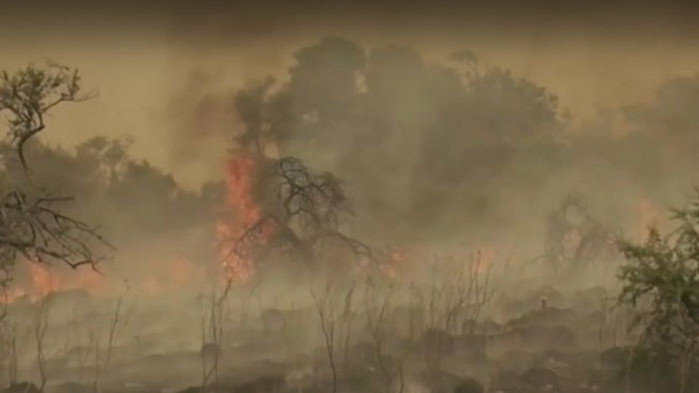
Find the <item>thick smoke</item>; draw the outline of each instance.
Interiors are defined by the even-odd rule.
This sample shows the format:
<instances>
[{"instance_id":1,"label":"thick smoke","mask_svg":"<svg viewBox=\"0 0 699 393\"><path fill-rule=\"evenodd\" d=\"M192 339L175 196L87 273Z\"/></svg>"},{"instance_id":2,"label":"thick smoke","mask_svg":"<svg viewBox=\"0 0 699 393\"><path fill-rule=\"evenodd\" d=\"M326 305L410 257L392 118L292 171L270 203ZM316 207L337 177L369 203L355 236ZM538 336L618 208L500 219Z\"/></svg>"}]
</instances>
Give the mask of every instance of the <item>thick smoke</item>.
<instances>
[{"instance_id":1,"label":"thick smoke","mask_svg":"<svg viewBox=\"0 0 699 393\"><path fill-rule=\"evenodd\" d=\"M445 59L435 59L408 45L371 46L336 36L296 49L285 72L264 78L248 78L234 90L225 72L192 71L175 89L166 109L170 138L162 145L180 178L195 179L203 173L214 179L223 177L223 163L230 148L253 146L269 155L297 155L314 169L332 172L343 180L357 216L343 222L346 231L380 246L422 245L446 243L491 244L521 247L524 254L535 255L545 250L546 218L571 191L583 194L590 201L593 211L611 227L620 227L627 238L638 235L640 205L649 204L657 210L680 203L692 184L692 160L696 144L693 137L697 77L674 78L660 85L653 99L598 118L581 126L571 123L569 113L559 106L556 93L501 66L484 64L473 51L459 51ZM129 156L130 141L98 137L79 145L74 153L38 144L32 150L41 184L56 193L81 196L81 212L106 229L120 245L150 244L154 235L163 244L181 244L179 235L199 238L186 257L197 260L211 259L213 222L221 202L222 183L208 183L199 191L184 190L171 175Z\"/></svg>"},{"instance_id":2,"label":"thick smoke","mask_svg":"<svg viewBox=\"0 0 699 393\"><path fill-rule=\"evenodd\" d=\"M231 91L226 90L220 77L200 71L193 71L186 76L183 86L179 87L168 102L163 118L169 130L167 143L164 147L171 170L177 173L180 180L186 184L202 184L202 177L206 177L205 181L221 178L220 172L227 153L226 145L230 144L231 130L235 128L237 120Z\"/></svg>"},{"instance_id":3,"label":"thick smoke","mask_svg":"<svg viewBox=\"0 0 699 393\"><path fill-rule=\"evenodd\" d=\"M54 195L74 195L78 198L69 212L102 228L102 232L117 248L117 260L102 267L114 288L109 295L127 291L136 310L127 341L121 336L120 366L112 378L126 378L136 359L143 362L151 380L169 371L174 363L183 369L175 384L191 384L200 376L190 365L199 360L200 344L212 342L235 354L226 360L242 375L259 359L265 372L278 368L302 381L311 371L291 369L296 363L326 370L323 355L313 353L323 335L314 318L325 311L335 314L350 302L356 279L353 274L336 274L352 284L346 295L314 281L313 310L305 280L292 281L286 270L222 290L215 224L230 218L222 212L227 190L255 209L276 203L246 192L240 181L216 181L225 176L226 158L260 159L294 156L318 174L327 170L339 179L355 217L340 216L339 231L385 249L404 248L421 271L382 288L370 280L357 286L359 309L371 316L382 296L396 305L391 321L403 335L408 328L400 313L407 312L415 289L431 279L455 290L442 292L446 298L463 289L465 276L451 273L467 264L470 280L498 275L490 285L501 294L487 317L510 321L512 330L497 339L495 354L515 363L505 352L522 344L517 337L529 328L523 310L571 305L599 319L598 299L606 300L606 288L564 294L549 287L533 290L542 271L523 273L543 253L552 251L579 263L605 258L607 242L614 236L642 239L647 225L661 225L664 207L678 205L697 177L693 169L699 141L696 136L699 77L679 77L663 82L650 100L603 114L582 124L573 122L550 87L503 67L482 62L477 52L465 50L437 59L416 45L375 45L333 36L303 45L293 52L281 73L260 65L259 78L245 78L229 87L230 75L195 67L184 79L177 79L164 109L169 138L157 147L165 151L172 170L189 184L204 183L199 189L185 188L169 173L131 154L133 139L95 136L68 150L35 140L28 147L35 182ZM33 295L45 295L53 289L105 290L105 281L91 274L75 285L56 282L75 276L44 272L26 264L18 269L18 279L46 285ZM582 348L603 335L586 320L564 316L566 326L543 332L532 345L538 350L560 338L563 347L570 344L571 329L582 329ZM575 273L566 292L613 281L613 263L602 272ZM15 152L7 145L1 145L2 184L21 175ZM372 357L363 358L368 335L362 329L351 352L363 370ZM83 315L81 321L109 321L114 304L100 305L98 316ZM463 320L466 325L444 328L475 332L475 321ZM567 245L577 241L589 247L568 255ZM417 340L439 339L440 332L428 331ZM233 311L221 307L230 288ZM398 286L412 279L411 286L391 299ZM270 341L268 331L281 332L279 341ZM160 305L151 294L169 294ZM233 171L238 178L256 171ZM56 309L63 319L69 306ZM390 347L403 348L405 342L395 341ZM565 209L571 199L578 209ZM436 250L434 259L420 259ZM484 379L486 370L473 371ZM555 285L568 285L562 277ZM417 371L407 376L419 380ZM16 301L17 310L27 305Z\"/></svg>"},{"instance_id":4,"label":"thick smoke","mask_svg":"<svg viewBox=\"0 0 699 393\"><path fill-rule=\"evenodd\" d=\"M447 62L427 61L417 49L401 46L366 48L356 42L340 38L329 38L298 50L284 80L274 85L268 80L238 93L237 108L244 125L237 132L239 143L272 144L285 155L295 155L324 170L331 170L345 181L359 211L354 230L388 242L482 239L505 241L526 237L524 243L541 243L543 217L569 192L580 192L588 197L600 214L627 230L636 228L639 200L647 199L663 207L677 199L676 190L689 190L688 161L691 157L692 79L668 82L659 91L653 103L628 109L619 115L630 132L615 136L612 124L603 118L588 127L595 132L582 132L568 121L569 115L559 107L554 93L503 68L482 65L471 51L456 54Z\"/></svg>"}]
</instances>

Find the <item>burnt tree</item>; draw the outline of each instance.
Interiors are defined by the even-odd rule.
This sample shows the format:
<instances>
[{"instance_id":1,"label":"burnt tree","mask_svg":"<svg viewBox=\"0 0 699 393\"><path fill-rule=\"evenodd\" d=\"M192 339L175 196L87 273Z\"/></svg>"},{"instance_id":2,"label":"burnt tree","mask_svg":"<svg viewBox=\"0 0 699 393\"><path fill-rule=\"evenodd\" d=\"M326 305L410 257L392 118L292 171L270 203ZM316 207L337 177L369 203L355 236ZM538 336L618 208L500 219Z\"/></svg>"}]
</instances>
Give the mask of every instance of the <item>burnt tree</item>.
<instances>
[{"instance_id":1,"label":"burnt tree","mask_svg":"<svg viewBox=\"0 0 699 393\"><path fill-rule=\"evenodd\" d=\"M348 251L354 259L374 265L380 264L385 257L382 252L353 237L341 232L341 222L344 217L353 215L353 210L348 197L340 180L328 172L316 173L305 166L300 159L292 157L285 157L277 160L267 160L260 170L259 177L258 197L261 202L263 212L259 219L246 228L241 235L231 240L233 244L229 256L247 260L259 261L272 252L281 252L285 255L311 266L319 262L322 257L332 253Z\"/></svg>"},{"instance_id":2,"label":"burnt tree","mask_svg":"<svg viewBox=\"0 0 699 393\"><path fill-rule=\"evenodd\" d=\"M585 196L579 193L570 193L564 197L560 204L547 216L546 227L545 260L557 271L579 269L595 260L609 255L614 252L613 248L619 232L607 225L595 215Z\"/></svg>"}]
</instances>

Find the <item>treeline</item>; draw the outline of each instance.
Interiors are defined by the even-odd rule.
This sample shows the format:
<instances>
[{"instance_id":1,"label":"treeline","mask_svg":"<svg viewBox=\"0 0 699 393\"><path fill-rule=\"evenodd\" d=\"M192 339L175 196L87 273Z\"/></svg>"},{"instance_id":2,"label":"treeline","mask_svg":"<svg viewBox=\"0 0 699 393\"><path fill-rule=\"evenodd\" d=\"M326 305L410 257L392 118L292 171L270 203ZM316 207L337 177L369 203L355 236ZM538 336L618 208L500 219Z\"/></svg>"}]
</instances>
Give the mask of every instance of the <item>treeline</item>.
<instances>
[{"instance_id":1,"label":"treeline","mask_svg":"<svg viewBox=\"0 0 699 393\"><path fill-rule=\"evenodd\" d=\"M165 237L196 230L211 230L218 209L223 207L224 186L222 182L205 184L199 191L187 190L179 186L171 174L166 173L143 160L137 160L129 154L130 140L96 136L78 145L73 152L59 146L52 147L38 140L28 143L26 155L31 159L31 183L42 190L46 195L75 198L74 202L65 206L71 213L100 228L105 237L118 245L149 237ZM25 181L16 150L10 144L3 144L0 148L0 179L5 184Z\"/></svg>"},{"instance_id":2,"label":"treeline","mask_svg":"<svg viewBox=\"0 0 699 393\"><path fill-rule=\"evenodd\" d=\"M299 156L314 167L331 170L347 182L348 191L361 208L362 229L384 237L404 238L432 232L438 236L472 230L498 231L525 221L529 231L532 217L540 217L572 189L600 198L620 212L639 196L663 203L671 191L687 190L695 176L692 167L698 144L699 77L674 78L661 86L653 100L587 123L582 131L570 121L570 114L559 106L556 96L544 87L500 67L483 65L472 51L456 52L445 62L430 61L414 48L393 46L368 48L344 38L327 38L297 51L286 76L277 82L273 78L251 83L235 96L235 108L244 126L237 134L241 144L263 151L272 145L284 155ZM623 134L615 134L614 119L622 121Z\"/></svg>"}]
</instances>

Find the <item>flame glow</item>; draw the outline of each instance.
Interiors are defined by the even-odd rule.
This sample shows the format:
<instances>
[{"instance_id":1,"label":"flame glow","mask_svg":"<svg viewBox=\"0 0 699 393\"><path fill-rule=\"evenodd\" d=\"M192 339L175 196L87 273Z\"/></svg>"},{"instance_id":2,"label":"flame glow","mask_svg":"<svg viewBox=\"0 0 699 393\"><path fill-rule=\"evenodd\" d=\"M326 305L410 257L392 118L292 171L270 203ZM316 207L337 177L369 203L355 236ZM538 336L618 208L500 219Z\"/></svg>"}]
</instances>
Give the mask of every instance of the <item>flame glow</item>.
<instances>
[{"instance_id":1,"label":"flame glow","mask_svg":"<svg viewBox=\"0 0 699 393\"><path fill-rule=\"evenodd\" d=\"M11 284L0 295L0 302L7 304L12 303L24 298L30 301L38 301L50 293L76 290L80 290L96 297L112 296L123 291L124 282L128 282L128 287L149 295L161 295L170 291L180 291L189 286L198 285L206 275L203 267L195 264L188 259L182 257L174 259L170 257L161 260L148 258L150 263L147 270L141 270L125 276L109 269L105 272L101 273L86 266L74 270L59 264L49 265L23 260L18 261Z\"/></svg>"},{"instance_id":2,"label":"flame glow","mask_svg":"<svg viewBox=\"0 0 699 393\"><path fill-rule=\"evenodd\" d=\"M219 220L216 227L216 232L220 246L219 251L226 279L235 282L245 282L253 275L254 267L251 260L242 258L234 252L235 241L243 235L245 230L259 220L261 216L261 209L254 199L254 178L257 168L257 162L254 157L244 154L238 154L228 161L226 182L227 200L228 207L232 209L234 214L233 219Z\"/></svg>"},{"instance_id":3,"label":"flame glow","mask_svg":"<svg viewBox=\"0 0 699 393\"><path fill-rule=\"evenodd\" d=\"M59 268L25 260L20 260L16 268L13 283L5 291L0 300L5 303L11 303L25 296L30 300L34 301L42 298L52 292L74 290L81 289L92 295L100 295L105 288L104 279L98 272L88 268L81 268L75 271L71 269Z\"/></svg>"}]
</instances>

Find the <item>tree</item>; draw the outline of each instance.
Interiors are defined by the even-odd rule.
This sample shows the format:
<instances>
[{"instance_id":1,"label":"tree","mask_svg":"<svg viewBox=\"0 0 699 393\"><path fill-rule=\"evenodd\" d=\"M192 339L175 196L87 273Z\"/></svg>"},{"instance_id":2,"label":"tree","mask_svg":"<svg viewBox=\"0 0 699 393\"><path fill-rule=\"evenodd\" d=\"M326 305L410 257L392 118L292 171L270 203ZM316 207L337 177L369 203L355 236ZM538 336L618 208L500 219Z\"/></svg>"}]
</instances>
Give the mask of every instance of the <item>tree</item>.
<instances>
[{"instance_id":1,"label":"tree","mask_svg":"<svg viewBox=\"0 0 699 393\"><path fill-rule=\"evenodd\" d=\"M671 78L662 83L655 93L653 100L649 103L627 107L624 113L626 119L636 130L650 135L663 145L671 147L671 152L682 152L692 157L699 146L699 141L696 136L698 117L696 107L699 103L699 74Z\"/></svg>"},{"instance_id":2,"label":"tree","mask_svg":"<svg viewBox=\"0 0 699 393\"><path fill-rule=\"evenodd\" d=\"M244 129L238 137L238 141L244 148L253 148L258 155L262 155L264 151L265 142L271 139L276 139L283 136L276 133L277 129L271 125L274 121L270 118L269 101L270 91L274 83L274 79L270 77L259 83L255 83L240 91L234 96L234 105L244 125Z\"/></svg>"},{"instance_id":3,"label":"tree","mask_svg":"<svg viewBox=\"0 0 699 393\"><path fill-rule=\"evenodd\" d=\"M49 62L45 68L41 68L30 65L12 74L5 71L0 75L0 112L10 112L10 117L8 122L10 135L17 145L18 154L23 168L26 172L28 168L24 152L24 146L32 137L44 130L46 114L54 107L64 102L77 102L87 100L92 95L81 95L79 70Z\"/></svg>"},{"instance_id":4,"label":"tree","mask_svg":"<svg viewBox=\"0 0 699 393\"><path fill-rule=\"evenodd\" d=\"M362 228L379 236L404 237L412 233L401 233L401 228L420 227L423 233L442 228L452 230L463 223L463 214L444 214L451 209L467 212L470 221L487 219L510 203L498 204L493 195L502 194L502 183L526 177L529 186L550 168L549 150L556 150L560 127L557 98L542 87L500 68L481 69L473 52L464 51L452 57L459 65L427 61L417 49L393 45L368 49L343 38L326 38L296 51L293 64L288 70L288 82L273 85L271 79L251 84L236 95L236 110L243 124L237 135L240 143L259 152L271 143L285 156L306 157L313 154L314 164L328 169L355 186L353 197L357 204L366 207L368 214L361 216ZM408 225L394 225L387 231L386 222Z\"/></svg>"},{"instance_id":5,"label":"tree","mask_svg":"<svg viewBox=\"0 0 699 393\"><path fill-rule=\"evenodd\" d=\"M380 280L368 279L364 290L364 309L366 316L366 326L370 337L370 341L373 351L374 364L381 373L385 387L387 393L395 392L403 393L405 387L404 372L404 364L409 351L399 354L393 354L389 353L390 339L393 334L393 327L389 321L393 299L399 288L395 283L389 282L385 283ZM397 383L397 387L393 386Z\"/></svg>"},{"instance_id":6,"label":"tree","mask_svg":"<svg viewBox=\"0 0 699 393\"><path fill-rule=\"evenodd\" d=\"M47 305L46 303L46 299L42 299L35 318L34 331L34 335L36 342L36 360L40 378L39 391L43 393L48 379L48 373L46 368L45 337L46 332L49 326Z\"/></svg>"},{"instance_id":7,"label":"tree","mask_svg":"<svg viewBox=\"0 0 699 393\"><path fill-rule=\"evenodd\" d=\"M338 303L340 297L338 289L334 288L330 280L327 278L321 293L316 293L318 292L315 288L311 287L311 293L318 316L328 362L332 377L332 384L331 393L337 393L338 370L336 356L336 327L339 317L340 308Z\"/></svg>"},{"instance_id":8,"label":"tree","mask_svg":"<svg viewBox=\"0 0 699 393\"><path fill-rule=\"evenodd\" d=\"M69 197L54 197L38 189L28 176L28 186L24 179L4 185L0 199L0 266L3 274L3 285L9 282L16 260L20 257L38 263L62 262L73 268L85 265L95 266L103 257L92 252L100 246L112 247L97 232L95 228L61 211L58 206L73 199ZM0 112L9 112L8 129L15 146L24 173L29 176L28 168L24 152L26 142L46 128L45 117L51 109L64 102L82 101L90 96L80 94L80 79L78 71L62 66L50 63L44 69L30 66L11 74L5 71L0 76Z\"/></svg>"},{"instance_id":9,"label":"tree","mask_svg":"<svg viewBox=\"0 0 699 393\"><path fill-rule=\"evenodd\" d=\"M545 254L546 262L556 271L568 271L579 269L612 252L613 241L617 238L617 233L596 216L586 197L582 193L572 192L565 196L556 209L549 213L546 222L546 231Z\"/></svg>"},{"instance_id":10,"label":"tree","mask_svg":"<svg viewBox=\"0 0 699 393\"><path fill-rule=\"evenodd\" d=\"M307 168L300 159L292 157L285 157L280 159L267 161L268 166L262 169L260 198L265 212L236 238L232 239L231 256L247 261L252 260L261 261L267 253L273 250L281 250L294 259L300 260L310 265L319 262L323 254L329 247L332 251L342 248L350 251L354 257L374 263L379 263L383 257L382 253L362 242L340 232L340 220L343 215L352 214L351 205L340 180L328 172L316 173Z\"/></svg>"},{"instance_id":11,"label":"tree","mask_svg":"<svg viewBox=\"0 0 699 393\"><path fill-rule=\"evenodd\" d=\"M643 244L635 244L628 242L622 242L621 249L629 263L622 267L619 277L623 285L619 299L621 303L633 306L638 311L638 325L643 327L641 346L650 361L662 368L673 367L677 373L677 388L680 392L693 391L699 383L696 379L699 355L699 189L696 189L692 201L686 206L680 209L673 210L673 218L678 225L675 230L663 236L656 230L652 230L647 241Z\"/></svg>"}]
</instances>

